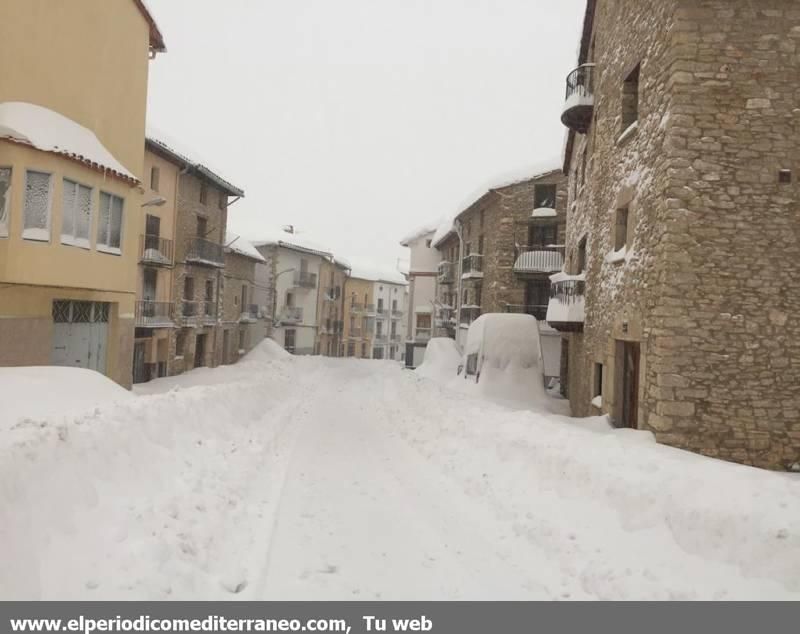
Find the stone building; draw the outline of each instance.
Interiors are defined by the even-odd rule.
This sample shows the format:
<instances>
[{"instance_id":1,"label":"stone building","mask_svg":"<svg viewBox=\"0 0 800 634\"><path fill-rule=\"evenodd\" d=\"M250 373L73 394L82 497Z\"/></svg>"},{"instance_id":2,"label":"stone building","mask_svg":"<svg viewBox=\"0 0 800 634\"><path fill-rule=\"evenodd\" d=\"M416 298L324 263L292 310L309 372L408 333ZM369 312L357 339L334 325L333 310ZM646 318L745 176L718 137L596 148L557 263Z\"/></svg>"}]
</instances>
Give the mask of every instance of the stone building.
<instances>
[{"instance_id":1,"label":"stone building","mask_svg":"<svg viewBox=\"0 0 800 634\"><path fill-rule=\"evenodd\" d=\"M569 182L566 272L557 276L547 320L565 334L563 381L575 415L609 414L617 425L651 430L659 442L721 458L774 469L789 468L800 460L800 311L797 217L800 129L797 124L800 35L800 6L789 0L623 0L615 3L588 1L577 69L569 75L562 121L569 127L565 164Z\"/></svg>"},{"instance_id":2,"label":"stone building","mask_svg":"<svg viewBox=\"0 0 800 634\"><path fill-rule=\"evenodd\" d=\"M157 138L152 131L148 133L147 146L148 150L177 166L179 171L176 193L174 264L172 271L172 297L175 327L170 332L169 357L167 371L171 376L196 367L215 367L223 362L224 329L221 325L224 284L225 255L224 251L228 206L244 195L243 191L230 183L184 151L176 149L175 142ZM229 202L230 196L237 197Z\"/></svg>"},{"instance_id":3,"label":"stone building","mask_svg":"<svg viewBox=\"0 0 800 634\"><path fill-rule=\"evenodd\" d=\"M253 245L237 234L227 231L225 239L225 260L222 311L220 326L222 330L222 343L221 363L226 364L235 362L259 343L266 337L270 316L266 302L259 304L256 291L256 267L267 263Z\"/></svg>"},{"instance_id":4,"label":"stone building","mask_svg":"<svg viewBox=\"0 0 800 634\"><path fill-rule=\"evenodd\" d=\"M345 261L335 258L324 260L320 268L320 282L318 290L318 302L317 311L319 318L319 323L316 348L318 353L324 356L335 357L345 356L344 323L344 290L350 267Z\"/></svg>"},{"instance_id":5,"label":"stone building","mask_svg":"<svg viewBox=\"0 0 800 634\"><path fill-rule=\"evenodd\" d=\"M97 370L127 388L131 384L140 225L143 204L145 119L149 60L165 50L164 41L150 13L139 0L85 0L75 3L54 3L47 0L4 3L0 57L4 60L0 83L0 366L56 365Z\"/></svg>"},{"instance_id":6,"label":"stone building","mask_svg":"<svg viewBox=\"0 0 800 634\"><path fill-rule=\"evenodd\" d=\"M438 280L438 325L447 336L453 336L463 345L469 325L482 314L504 312L533 314L539 321L546 376L558 377L560 362L560 337L545 321L550 293L550 274L562 270L566 220L566 180L560 169L552 169L532 177L491 188L457 215L433 238L433 244L442 254Z\"/></svg>"}]
</instances>

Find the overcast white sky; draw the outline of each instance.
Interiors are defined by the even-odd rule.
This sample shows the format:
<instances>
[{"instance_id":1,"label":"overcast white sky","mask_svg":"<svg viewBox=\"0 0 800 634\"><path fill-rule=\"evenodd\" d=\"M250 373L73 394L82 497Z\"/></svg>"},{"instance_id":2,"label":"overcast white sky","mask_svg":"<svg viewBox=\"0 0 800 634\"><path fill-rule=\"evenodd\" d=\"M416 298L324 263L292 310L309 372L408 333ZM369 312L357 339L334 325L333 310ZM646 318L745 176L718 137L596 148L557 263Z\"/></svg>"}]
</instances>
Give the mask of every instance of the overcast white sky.
<instances>
[{"instance_id":1,"label":"overcast white sky","mask_svg":"<svg viewBox=\"0 0 800 634\"><path fill-rule=\"evenodd\" d=\"M558 121L564 97L564 78L576 62L579 31L585 0L225 0L148 0L165 38L168 52L151 63L148 122L195 150L230 181L246 190L246 198L231 207L230 228L252 239L278 225L290 224L344 256L393 268L398 257L408 257L397 241L420 224L452 212L480 188L560 156L565 130Z\"/></svg>"}]
</instances>

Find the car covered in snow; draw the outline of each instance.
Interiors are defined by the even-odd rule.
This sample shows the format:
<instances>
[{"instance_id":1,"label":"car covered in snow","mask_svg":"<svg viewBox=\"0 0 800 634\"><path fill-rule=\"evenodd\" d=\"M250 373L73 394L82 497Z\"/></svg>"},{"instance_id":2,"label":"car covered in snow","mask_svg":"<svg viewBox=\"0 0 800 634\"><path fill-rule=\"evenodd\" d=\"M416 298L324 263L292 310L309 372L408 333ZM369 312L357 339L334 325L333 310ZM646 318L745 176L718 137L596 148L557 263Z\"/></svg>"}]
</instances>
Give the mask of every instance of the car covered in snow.
<instances>
[{"instance_id":1,"label":"car covered in snow","mask_svg":"<svg viewBox=\"0 0 800 634\"><path fill-rule=\"evenodd\" d=\"M470 325L464 350L462 365L459 370L467 379L474 378L475 382L479 382L483 373L489 368L494 374L532 374L538 379L544 380L543 369L544 365L542 356L538 323L533 316L525 314L490 313L481 316Z\"/></svg>"}]
</instances>

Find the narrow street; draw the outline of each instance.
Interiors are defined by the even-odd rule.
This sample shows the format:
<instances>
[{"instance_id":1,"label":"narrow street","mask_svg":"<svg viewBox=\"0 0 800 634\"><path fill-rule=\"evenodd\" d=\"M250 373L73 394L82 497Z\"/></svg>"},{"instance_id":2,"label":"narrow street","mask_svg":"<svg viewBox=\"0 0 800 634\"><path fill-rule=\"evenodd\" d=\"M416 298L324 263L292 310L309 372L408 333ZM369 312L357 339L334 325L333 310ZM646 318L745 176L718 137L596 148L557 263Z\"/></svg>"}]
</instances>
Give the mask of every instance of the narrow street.
<instances>
[{"instance_id":1,"label":"narrow street","mask_svg":"<svg viewBox=\"0 0 800 634\"><path fill-rule=\"evenodd\" d=\"M800 561L796 527L800 511L798 479L709 460L653 444L645 433L613 433L598 424L528 411L513 411L450 386L422 378L394 363L289 356L266 345L237 365L147 383L132 396L123 392L88 412L1 423L12 431L0 449L3 503L0 507L0 535L6 545L0 583L3 596L52 599L377 599L798 598ZM717 495L723 483L737 498Z\"/></svg>"}]
</instances>

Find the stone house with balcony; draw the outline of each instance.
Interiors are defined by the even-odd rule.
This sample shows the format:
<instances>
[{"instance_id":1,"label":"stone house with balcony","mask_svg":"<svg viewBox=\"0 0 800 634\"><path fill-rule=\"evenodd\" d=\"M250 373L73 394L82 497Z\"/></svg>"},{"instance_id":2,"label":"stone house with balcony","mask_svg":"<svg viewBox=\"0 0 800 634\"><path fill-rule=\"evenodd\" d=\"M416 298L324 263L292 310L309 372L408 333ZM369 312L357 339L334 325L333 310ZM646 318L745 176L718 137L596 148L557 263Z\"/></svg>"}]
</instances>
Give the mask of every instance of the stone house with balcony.
<instances>
[{"instance_id":1,"label":"stone house with balcony","mask_svg":"<svg viewBox=\"0 0 800 634\"><path fill-rule=\"evenodd\" d=\"M256 291L256 267L265 265L266 261L252 244L237 234L227 230L225 240L225 260L222 311L220 326L222 330L222 352L221 363L226 364L234 363L264 339L267 334L267 325L271 318L266 302L259 304Z\"/></svg>"},{"instance_id":2,"label":"stone house with balcony","mask_svg":"<svg viewBox=\"0 0 800 634\"><path fill-rule=\"evenodd\" d=\"M442 253L438 281L438 306L437 325L446 336L452 336L463 345L469 325L483 313L521 312L533 315L539 320L546 376L559 377L560 355L560 337L545 321L550 294L550 275L562 269L566 221L566 179L559 167L525 179L492 187L442 227L432 244Z\"/></svg>"},{"instance_id":3,"label":"stone house with balcony","mask_svg":"<svg viewBox=\"0 0 800 634\"><path fill-rule=\"evenodd\" d=\"M427 344L434 333L434 322L436 299L436 286L441 254L431 243L439 222L418 228L399 243L410 250L410 265L408 277L408 296L406 320L405 362L407 367L415 368L423 362Z\"/></svg>"},{"instance_id":4,"label":"stone house with balcony","mask_svg":"<svg viewBox=\"0 0 800 634\"><path fill-rule=\"evenodd\" d=\"M608 414L617 426L650 430L659 442L715 457L773 469L788 469L800 462L800 308L797 229L799 129L796 124L800 8L789 0L625 0L613 3L588 0L577 69L569 75L562 121L569 129L565 158L569 196L565 271L556 277L547 321L565 334L562 381L575 415Z\"/></svg>"},{"instance_id":5,"label":"stone house with balcony","mask_svg":"<svg viewBox=\"0 0 800 634\"><path fill-rule=\"evenodd\" d=\"M307 239L303 235L296 233L291 226L289 231L281 229L252 242L266 262L272 283L272 338L292 354L309 355L318 353L318 310L320 282L320 272L324 263L334 261L330 250Z\"/></svg>"},{"instance_id":6,"label":"stone house with balcony","mask_svg":"<svg viewBox=\"0 0 800 634\"><path fill-rule=\"evenodd\" d=\"M0 366L49 365L85 368L100 372L125 387L131 386L140 217L143 202L145 117L149 60L165 50L163 38L150 13L139 0L84 0L78 3L54 3L47 0L28 0L5 7L0 52L4 63L0 85Z\"/></svg>"},{"instance_id":7,"label":"stone house with balcony","mask_svg":"<svg viewBox=\"0 0 800 634\"><path fill-rule=\"evenodd\" d=\"M167 375L174 375L198 367L215 367L223 362L224 330L221 325L224 290L225 242L228 208L245 193L185 151L177 149L175 141L168 141L149 130L146 149L179 168L175 197L174 264L172 270L172 292L174 327L170 332L169 357L167 367Z\"/></svg>"},{"instance_id":8,"label":"stone house with balcony","mask_svg":"<svg viewBox=\"0 0 800 634\"><path fill-rule=\"evenodd\" d=\"M316 348L320 355L332 357L340 357L345 355L344 318L345 287L350 268L349 264L343 260L336 258L322 261L320 269L320 281L318 291L318 336Z\"/></svg>"},{"instance_id":9,"label":"stone house with balcony","mask_svg":"<svg viewBox=\"0 0 800 634\"><path fill-rule=\"evenodd\" d=\"M343 308L345 355L346 357L367 359L372 358L373 342L376 316L374 294L374 280L359 278L351 269L351 274L346 280L344 291L344 298Z\"/></svg>"}]
</instances>

